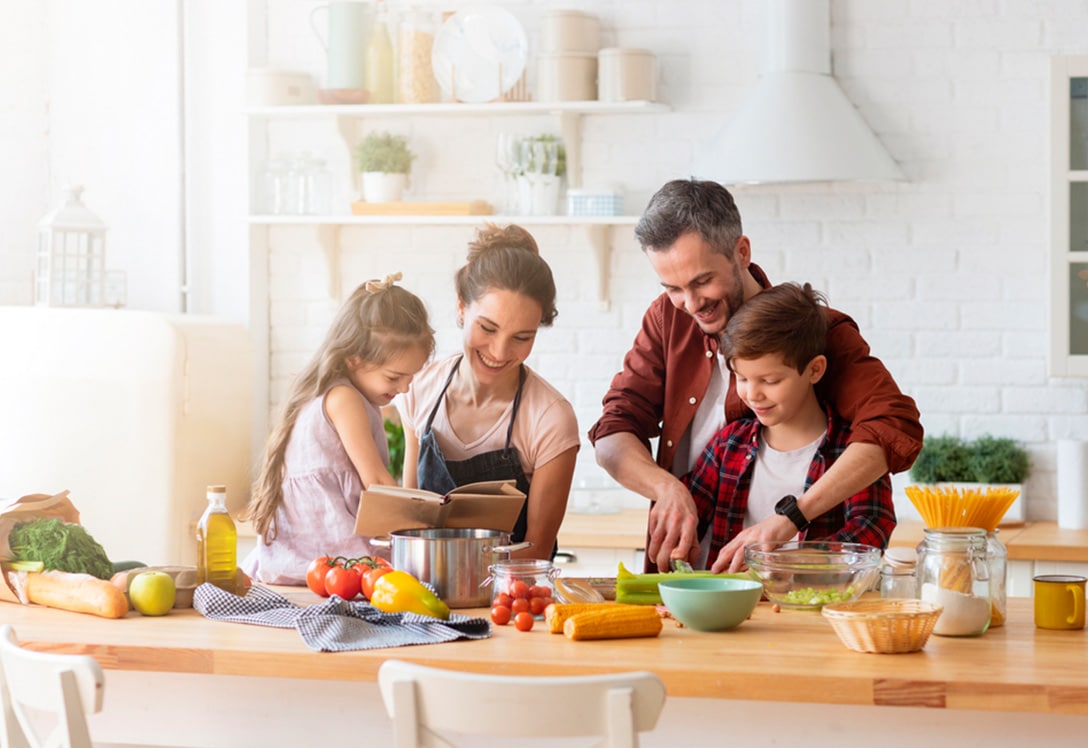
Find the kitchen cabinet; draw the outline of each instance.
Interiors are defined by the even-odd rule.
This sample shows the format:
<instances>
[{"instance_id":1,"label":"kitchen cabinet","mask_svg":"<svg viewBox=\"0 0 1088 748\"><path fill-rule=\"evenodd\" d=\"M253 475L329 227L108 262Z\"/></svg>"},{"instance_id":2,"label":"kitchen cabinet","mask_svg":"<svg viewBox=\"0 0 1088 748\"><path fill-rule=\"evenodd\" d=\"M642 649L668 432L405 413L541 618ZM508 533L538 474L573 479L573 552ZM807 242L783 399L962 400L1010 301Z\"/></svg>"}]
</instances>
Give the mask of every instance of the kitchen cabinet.
<instances>
[{"instance_id":1,"label":"kitchen cabinet","mask_svg":"<svg viewBox=\"0 0 1088 748\"><path fill-rule=\"evenodd\" d=\"M1054 376L1088 376L1088 56L1059 56L1052 59L1051 93L1051 169L1050 208L1051 212L1050 335L1050 374Z\"/></svg>"}]
</instances>

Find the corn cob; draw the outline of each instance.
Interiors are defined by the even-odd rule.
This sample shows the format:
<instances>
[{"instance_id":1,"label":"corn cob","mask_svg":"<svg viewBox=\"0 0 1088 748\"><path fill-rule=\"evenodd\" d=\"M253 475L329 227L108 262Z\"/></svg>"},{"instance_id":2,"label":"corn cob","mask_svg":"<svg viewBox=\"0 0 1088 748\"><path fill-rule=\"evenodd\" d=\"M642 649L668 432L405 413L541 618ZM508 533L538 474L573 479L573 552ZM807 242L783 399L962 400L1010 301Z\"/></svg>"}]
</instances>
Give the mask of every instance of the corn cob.
<instances>
[{"instance_id":1,"label":"corn cob","mask_svg":"<svg viewBox=\"0 0 1088 748\"><path fill-rule=\"evenodd\" d=\"M568 639L579 640L628 638L658 636L662 628L661 620L655 607L628 606L608 606L600 609L579 613L567 619L563 626L563 633Z\"/></svg>"},{"instance_id":2,"label":"corn cob","mask_svg":"<svg viewBox=\"0 0 1088 748\"><path fill-rule=\"evenodd\" d=\"M566 620L576 614L600 609L604 607L618 607L618 603L552 603L546 607L544 613L549 632L555 634L563 634L563 627Z\"/></svg>"}]
</instances>

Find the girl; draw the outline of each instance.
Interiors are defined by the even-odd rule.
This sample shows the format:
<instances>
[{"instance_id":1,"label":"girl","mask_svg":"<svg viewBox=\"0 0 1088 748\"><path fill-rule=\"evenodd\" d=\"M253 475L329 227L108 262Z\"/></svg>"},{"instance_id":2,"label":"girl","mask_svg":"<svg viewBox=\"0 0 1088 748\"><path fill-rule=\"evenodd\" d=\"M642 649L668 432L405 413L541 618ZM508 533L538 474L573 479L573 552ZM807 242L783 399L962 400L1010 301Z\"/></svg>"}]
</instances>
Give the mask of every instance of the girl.
<instances>
[{"instance_id":1,"label":"girl","mask_svg":"<svg viewBox=\"0 0 1088 748\"><path fill-rule=\"evenodd\" d=\"M399 404L405 433L404 485L442 493L474 481L512 479L528 498L512 533L513 541L529 540L534 545L514 555L532 558L550 558L554 555L558 530L564 516L580 440L572 404L522 362L531 354L538 327L550 325L556 316L554 280L531 235L518 225L501 228L489 224L478 232L476 240L469 245L468 261L456 274L458 324L463 330L463 352L425 367Z\"/></svg>"},{"instance_id":2,"label":"girl","mask_svg":"<svg viewBox=\"0 0 1088 748\"><path fill-rule=\"evenodd\" d=\"M253 522L260 541L241 566L254 580L269 584L303 585L308 564L321 555L358 557L371 554L368 540L353 533L362 490L370 484L396 485L388 470L388 449L380 407L389 404L395 395L407 391L409 383L434 352L434 336L422 301L393 283L402 277L397 273L359 286L339 311L320 349L297 377L283 411L282 420L268 440L263 468L254 486L245 518Z\"/></svg>"}]
</instances>

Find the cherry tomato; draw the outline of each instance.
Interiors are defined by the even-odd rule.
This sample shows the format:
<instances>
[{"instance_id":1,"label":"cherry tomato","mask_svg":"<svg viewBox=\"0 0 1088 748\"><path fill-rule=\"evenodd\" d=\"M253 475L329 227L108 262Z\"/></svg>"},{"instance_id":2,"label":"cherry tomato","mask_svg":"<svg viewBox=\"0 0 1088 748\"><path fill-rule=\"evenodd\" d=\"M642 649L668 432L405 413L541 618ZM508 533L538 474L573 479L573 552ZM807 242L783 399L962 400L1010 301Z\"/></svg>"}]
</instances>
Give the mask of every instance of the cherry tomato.
<instances>
[{"instance_id":1,"label":"cherry tomato","mask_svg":"<svg viewBox=\"0 0 1088 748\"><path fill-rule=\"evenodd\" d=\"M537 597L531 597L529 600L529 611L535 616L542 615L545 609L551 602L551 598Z\"/></svg>"},{"instance_id":2,"label":"cherry tomato","mask_svg":"<svg viewBox=\"0 0 1088 748\"><path fill-rule=\"evenodd\" d=\"M532 614L526 611L522 611L514 616L514 624L518 631L528 632L534 627L535 620Z\"/></svg>"},{"instance_id":3,"label":"cherry tomato","mask_svg":"<svg viewBox=\"0 0 1088 748\"><path fill-rule=\"evenodd\" d=\"M325 579L326 589L329 595L336 595L345 600L350 600L359 595L361 587L360 574L355 568L346 566L334 566L327 571Z\"/></svg>"},{"instance_id":4,"label":"cherry tomato","mask_svg":"<svg viewBox=\"0 0 1088 748\"><path fill-rule=\"evenodd\" d=\"M493 605L501 605L509 608L512 605L513 599L509 594L503 592L496 595L493 601L492 600Z\"/></svg>"},{"instance_id":5,"label":"cherry tomato","mask_svg":"<svg viewBox=\"0 0 1088 748\"><path fill-rule=\"evenodd\" d=\"M388 565L380 565L368 566L364 564L360 566L361 582L360 586L362 595L369 600L373 594L375 585L378 579L385 574L394 570Z\"/></svg>"},{"instance_id":6,"label":"cherry tomato","mask_svg":"<svg viewBox=\"0 0 1088 748\"><path fill-rule=\"evenodd\" d=\"M325 584L325 575L336 563L334 557L326 556L322 556L313 560L307 569L306 582L309 589L316 594L327 598L330 594L327 590Z\"/></svg>"},{"instance_id":7,"label":"cherry tomato","mask_svg":"<svg viewBox=\"0 0 1088 748\"><path fill-rule=\"evenodd\" d=\"M508 591L511 597L516 598L529 598L529 586L524 580L516 579L510 582Z\"/></svg>"},{"instance_id":8,"label":"cherry tomato","mask_svg":"<svg viewBox=\"0 0 1088 748\"><path fill-rule=\"evenodd\" d=\"M533 585L529 590L529 598L549 598L552 596L552 592L549 587L542 585Z\"/></svg>"},{"instance_id":9,"label":"cherry tomato","mask_svg":"<svg viewBox=\"0 0 1088 748\"><path fill-rule=\"evenodd\" d=\"M526 598L515 598L511 605L511 610L515 615L521 612L527 612L530 608L530 601Z\"/></svg>"},{"instance_id":10,"label":"cherry tomato","mask_svg":"<svg viewBox=\"0 0 1088 748\"><path fill-rule=\"evenodd\" d=\"M505 625L510 621L512 613L510 607L499 605L495 605L491 610L491 620L498 625Z\"/></svg>"}]
</instances>

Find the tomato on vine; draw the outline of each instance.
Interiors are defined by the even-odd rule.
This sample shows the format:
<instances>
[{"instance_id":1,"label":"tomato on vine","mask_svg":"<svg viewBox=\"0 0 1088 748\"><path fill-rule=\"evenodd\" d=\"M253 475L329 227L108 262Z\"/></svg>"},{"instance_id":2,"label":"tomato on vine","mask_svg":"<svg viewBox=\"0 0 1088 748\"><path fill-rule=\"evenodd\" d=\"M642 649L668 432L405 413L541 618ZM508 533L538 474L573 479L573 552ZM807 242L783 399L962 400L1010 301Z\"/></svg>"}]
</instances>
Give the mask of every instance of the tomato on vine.
<instances>
[{"instance_id":1,"label":"tomato on vine","mask_svg":"<svg viewBox=\"0 0 1088 748\"><path fill-rule=\"evenodd\" d=\"M337 558L329 556L320 556L312 561L307 569L306 578L307 587L313 592L323 597L327 597L331 594L326 589L325 577L328 571L337 564Z\"/></svg>"}]
</instances>

